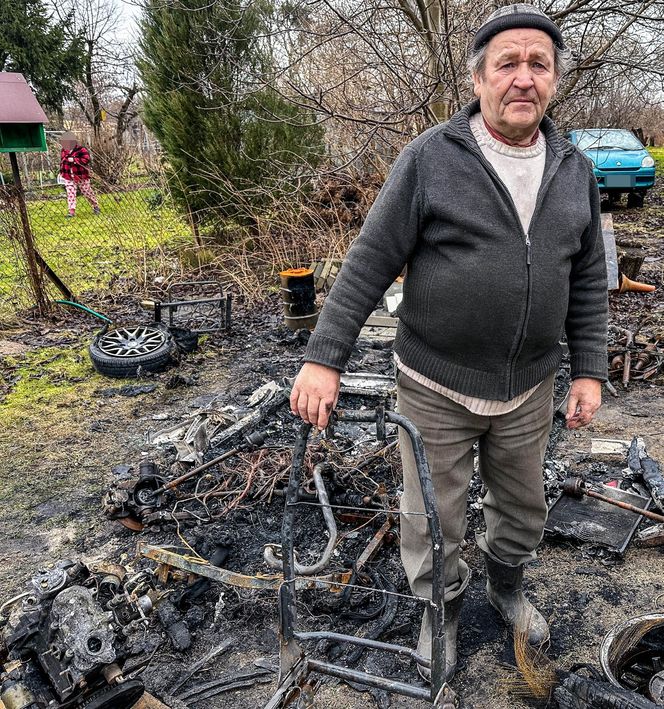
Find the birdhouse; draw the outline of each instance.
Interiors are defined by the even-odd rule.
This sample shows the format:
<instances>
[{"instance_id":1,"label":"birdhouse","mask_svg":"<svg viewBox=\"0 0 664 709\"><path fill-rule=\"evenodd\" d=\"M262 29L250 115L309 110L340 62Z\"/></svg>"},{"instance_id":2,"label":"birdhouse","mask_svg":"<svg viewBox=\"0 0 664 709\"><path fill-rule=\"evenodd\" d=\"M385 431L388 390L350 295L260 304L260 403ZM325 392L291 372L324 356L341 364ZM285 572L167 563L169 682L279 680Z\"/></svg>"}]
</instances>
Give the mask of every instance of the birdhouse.
<instances>
[{"instance_id":1,"label":"birdhouse","mask_svg":"<svg viewBox=\"0 0 664 709\"><path fill-rule=\"evenodd\" d=\"M0 152L24 152L43 151L47 150L44 126L48 119L22 74L18 73L0 72Z\"/></svg>"}]
</instances>

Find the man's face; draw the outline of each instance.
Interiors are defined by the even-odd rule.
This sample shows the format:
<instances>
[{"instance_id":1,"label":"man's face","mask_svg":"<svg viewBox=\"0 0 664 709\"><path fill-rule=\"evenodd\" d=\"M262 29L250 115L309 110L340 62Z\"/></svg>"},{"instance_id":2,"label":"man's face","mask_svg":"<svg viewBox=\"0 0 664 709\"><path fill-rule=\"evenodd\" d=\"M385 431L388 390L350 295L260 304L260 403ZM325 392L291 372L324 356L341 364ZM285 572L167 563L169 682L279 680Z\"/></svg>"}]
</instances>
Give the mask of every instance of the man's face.
<instances>
[{"instance_id":1,"label":"man's face","mask_svg":"<svg viewBox=\"0 0 664 709\"><path fill-rule=\"evenodd\" d=\"M479 97L482 114L491 127L506 137L516 141L525 141L534 134L556 89L556 77L554 69L555 56L553 42L549 35L539 29L508 29L494 36L487 45L485 65L481 74L473 73L474 93Z\"/></svg>"}]
</instances>

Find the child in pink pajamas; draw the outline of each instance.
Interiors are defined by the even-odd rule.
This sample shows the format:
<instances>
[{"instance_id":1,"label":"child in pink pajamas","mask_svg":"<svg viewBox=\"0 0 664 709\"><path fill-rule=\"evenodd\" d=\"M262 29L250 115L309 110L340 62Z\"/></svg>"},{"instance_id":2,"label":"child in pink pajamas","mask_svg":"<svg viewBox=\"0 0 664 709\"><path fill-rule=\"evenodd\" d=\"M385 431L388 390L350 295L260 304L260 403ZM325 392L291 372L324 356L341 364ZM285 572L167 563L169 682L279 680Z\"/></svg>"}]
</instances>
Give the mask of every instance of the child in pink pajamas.
<instances>
[{"instance_id":1,"label":"child in pink pajamas","mask_svg":"<svg viewBox=\"0 0 664 709\"><path fill-rule=\"evenodd\" d=\"M90 161L90 153L85 147L78 145L74 133L66 132L59 138L62 148L61 152L60 175L64 183L67 196L68 208L68 217L75 217L77 188L86 197L93 209L94 214L99 214L100 211L97 200L91 185L89 171L87 167Z\"/></svg>"}]
</instances>

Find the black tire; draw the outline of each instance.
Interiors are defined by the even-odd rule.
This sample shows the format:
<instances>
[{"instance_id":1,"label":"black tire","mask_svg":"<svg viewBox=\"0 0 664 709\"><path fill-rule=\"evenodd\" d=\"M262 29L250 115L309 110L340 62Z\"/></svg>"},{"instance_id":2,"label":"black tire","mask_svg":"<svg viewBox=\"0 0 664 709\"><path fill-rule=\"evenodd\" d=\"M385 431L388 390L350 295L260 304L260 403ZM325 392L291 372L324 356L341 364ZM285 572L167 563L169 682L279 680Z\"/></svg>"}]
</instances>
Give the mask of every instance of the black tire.
<instances>
[{"instance_id":1,"label":"black tire","mask_svg":"<svg viewBox=\"0 0 664 709\"><path fill-rule=\"evenodd\" d=\"M103 331L97 335L89 347L89 353L93 366L100 374L115 378L127 378L136 377L139 372L152 372L163 371L169 364L174 345L171 336L163 329L151 326L138 326L132 329L122 328ZM132 333L139 333L140 343L135 347L130 346L134 342L131 338Z\"/></svg>"},{"instance_id":2,"label":"black tire","mask_svg":"<svg viewBox=\"0 0 664 709\"><path fill-rule=\"evenodd\" d=\"M632 192L628 194L627 203L627 208L642 208L644 203L644 195L642 194Z\"/></svg>"},{"instance_id":3,"label":"black tire","mask_svg":"<svg viewBox=\"0 0 664 709\"><path fill-rule=\"evenodd\" d=\"M169 327L168 329L177 347L182 353L188 354L197 350L198 346L198 335L187 328L173 327Z\"/></svg>"}]
</instances>

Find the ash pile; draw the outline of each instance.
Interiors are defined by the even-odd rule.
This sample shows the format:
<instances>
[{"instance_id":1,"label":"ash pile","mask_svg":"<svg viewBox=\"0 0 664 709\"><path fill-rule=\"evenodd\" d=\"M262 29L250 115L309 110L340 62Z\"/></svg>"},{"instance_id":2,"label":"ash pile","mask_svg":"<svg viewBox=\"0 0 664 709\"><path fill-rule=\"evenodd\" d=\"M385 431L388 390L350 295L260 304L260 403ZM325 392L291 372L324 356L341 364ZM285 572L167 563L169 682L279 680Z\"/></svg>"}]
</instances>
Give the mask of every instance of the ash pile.
<instances>
[{"instance_id":1,"label":"ash pile","mask_svg":"<svg viewBox=\"0 0 664 709\"><path fill-rule=\"evenodd\" d=\"M224 395L202 397L197 406L175 423L148 433L148 456L113 466L113 481L102 498L102 513L119 525L117 559L88 562L63 560L37 572L23 593L1 605L2 663L0 698L7 709L43 709L47 707L187 707L263 706L277 687L280 612L277 595L284 581L281 550L286 497L297 425L288 409L289 382L274 379L249 390L239 406ZM398 510L402 487L396 426L341 421L331 430L311 438L305 454L304 476L297 488L297 521L294 527L299 626L309 634L325 630L414 647L423 607L410 594L399 556ZM601 456L577 460L573 466L557 457L557 445L564 426L563 406L569 378L564 365L556 381L556 414L544 468L547 497L553 511L565 500L564 481L582 475L588 489L604 485L642 496L642 510L662 508L661 471L639 439L614 446L612 462ZM394 382L391 349L378 341L361 341L342 385L339 407L348 410L394 410ZM407 683L419 681L411 657L377 652L324 639L313 649L326 660ZM608 522L597 530L577 508L548 532L573 540L588 552L609 560L623 552L643 518L621 511L628 524L620 545L603 546ZM482 483L475 475L469 490L469 540L481 525ZM603 706L570 698L576 691L594 696L582 679L566 679L568 694L558 691L560 706ZM354 690L371 693L376 707L391 706L388 692L346 680ZM330 679L314 676L298 689L311 703L319 685ZM654 682L659 655L650 648L651 664L640 681ZM650 525L650 544L664 536L662 526ZM233 659L241 651L242 665Z\"/></svg>"}]
</instances>

